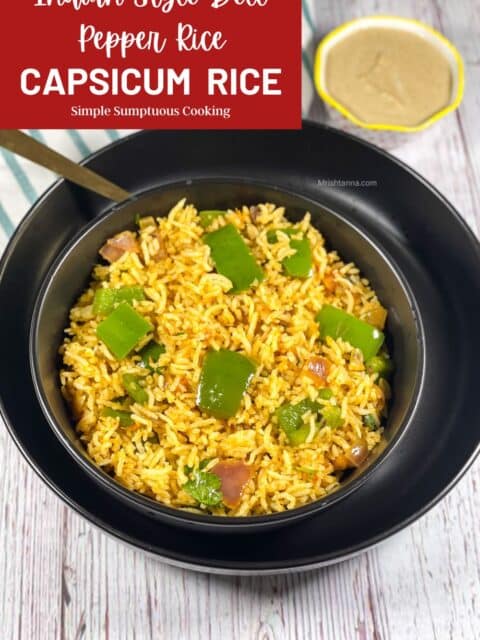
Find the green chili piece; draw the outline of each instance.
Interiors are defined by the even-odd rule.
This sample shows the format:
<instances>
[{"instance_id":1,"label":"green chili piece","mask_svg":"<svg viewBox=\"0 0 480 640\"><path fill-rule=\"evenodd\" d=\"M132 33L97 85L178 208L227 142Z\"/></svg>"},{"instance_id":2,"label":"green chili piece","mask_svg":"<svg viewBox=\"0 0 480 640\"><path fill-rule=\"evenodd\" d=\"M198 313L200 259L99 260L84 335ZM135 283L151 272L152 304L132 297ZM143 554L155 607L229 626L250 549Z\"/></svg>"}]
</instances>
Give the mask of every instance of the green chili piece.
<instances>
[{"instance_id":1,"label":"green chili piece","mask_svg":"<svg viewBox=\"0 0 480 640\"><path fill-rule=\"evenodd\" d=\"M376 418L373 414L368 414L364 416L363 417L363 424L367 427L368 427L370 431L375 431L380 427L379 423Z\"/></svg>"},{"instance_id":2,"label":"green chili piece","mask_svg":"<svg viewBox=\"0 0 480 640\"><path fill-rule=\"evenodd\" d=\"M341 415L341 411L340 407L331 405L327 405L322 408L320 412L322 416L324 423L329 427L333 429L340 428L343 424L343 420Z\"/></svg>"},{"instance_id":3,"label":"green chili piece","mask_svg":"<svg viewBox=\"0 0 480 640\"><path fill-rule=\"evenodd\" d=\"M143 288L139 286L129 286L116 289L105 288L99 289L95 292L93 307L93 312L97 315L106 315L112 311L117 304L124 301L125 302L131 303L135 300L145 300L145 297Z\"/></svg>"},{"instance_id":4,"label":"green chili piece","mask_svg":"<svg viewBox=\"0 0 480 640\"><path fill-rule=\"evenodd\" d=\"M126 411L117 410L110 407L104 407L102 411L102 416L106 417L117 418L119 421L120 426L125 427L131 426L134 422L132 418L130 413Z\"/></svg>"},{"instance_id":5,"label":"green chili piece","mask_svg":"<svg viewBox=\"0 0 480 640\"><path fill-rule=\"evenodd\" d=\"M318 391L318 398L321 400L326 400L326 401L330 400L333 396L333 391L329 388L323 388Z\"/></svg>"},{"instance_id":6,"label":"green chili piece","mask_svg":"<svg viewBox=\"0 0 480 640\"><path fill-rule=\"evenodd\" d=\"M252 361L246 357L236 352L225 350L208 352L204 361L197 393L197 405L205 412L215 417L223 419L230 418L238 411L243 397L255 372L256 368Z\"/></svg>"},{"instance_id":7,"label":"green chili piece","mask_svg":"<svg viewBox=\"0 0 480 640\"><path fill-rule=\"evenodd\" d=\"M165 353L166 349L164 345L153 340L140 350L139 354L141 358L141 361L144 367L154 372L155 368L153 365L157 363L161 355Z\"/></svg>"},{"instance_id":8,"label":"green chili piece","mask_svg":"<svg viewBox=\"0 0 480 640\"><path fill-rule=\"evenodd\" d=\"M282 264L284 269L287 274L293 277L306 278L311 276L313 266L312 253L309 240L298 230L293 228L284 228L286 229L272 230L268 231L267 236L268 242L272 244L276 242L278 238L277 233L280 232L284 233L288 236L302 235L301 239L291 238L290 243L290 247L296 251L296 253L283 259Z\"/></svg>"},{"instance_id":9,"label":"green chili piece","mask_svg":"<svg viewBox=\"0 0 480 640\"><path fill-rule=\"evenodd\" d=\"M211 256L216 268L217 272L225 276L232 282L233 286L232 293L236 293L247 290L255 281L260 282L264 279L264 275L262 270L255 260L250 250L237 229L233 225L229 224L218 230L205 235L204 242L211 248Z\"/></svg>"},{"instance_id":10,"label":"green chili piece","mask_svg":"<svg viewBox=\"0 0 480 640\"><path fill-rule=\"evenodd\" d=\"M153 329L152 325L142 316L135 311L127 302L123 302L98 325L96 332L99 339L104 343L117 359L125 358L133 349L139 341L142 338Z\"/></svg>"},{"instance_id":11,"label":"green chili piece","mask_svg":"<svg viewBox=\"0 0 480 640\"><path fill-rule=\"evenodd\" d=\"M316 318L320 325L321 334L321 338L324 339L328 336L334 339L341 338L362 351L365 361L375 356L382 345L385 337L383 333L371 325L337 308L330 305L324 305L318 314Z\"/></svg>"},{"instance_id":12,"label":"green chili piece","mask_svg":"<svg viewBox=\"0 0 480 640\"><path fill-rule=\"evenodd\" d=\"M369 373L374 373L378 374L380 378L388 378L393 372L394 367L392 361L388 357L380 355L371 357L367 360L366 364L366 368Z\"/></svg>"},{"instance_id":13,"label":"green chili piece","mask_svg":"<svg viewBox=\"0 0 480 640\"><path fill-rule=\"evenodd\" d=\"M139 404L145 404L148 400L148 394L147 392L140 383L142 378L138 375L126 373L122 377L122 383L126 391L130 397L133 401Z\"/></svg>"},{"instance_id":14,"label":"green chili piece","mask_svg":"<svg viewBox=\"0 0 480 640\"><path fill-rule=\"evenodd\" d=\"M310 432L310 425L305 424L302 417L309 411L317 413L320 408L319 404L309 399L306 399L294 405L289 403L283 405L277 409L276 414L280 428L285 432L291 445L296 446L305 442Z\"/></svg>"},{"instance_id":15,"label":"green chili piece","mask_svg":"<svg viewBox=\"0 0 480 640\"><path fill-rule=\"evenodd\" d=\"M207 228L217 219L226 215L228 211L220 210L205 210L199 212L200 223L203 228Z\"/></svg>"}]
</instances>

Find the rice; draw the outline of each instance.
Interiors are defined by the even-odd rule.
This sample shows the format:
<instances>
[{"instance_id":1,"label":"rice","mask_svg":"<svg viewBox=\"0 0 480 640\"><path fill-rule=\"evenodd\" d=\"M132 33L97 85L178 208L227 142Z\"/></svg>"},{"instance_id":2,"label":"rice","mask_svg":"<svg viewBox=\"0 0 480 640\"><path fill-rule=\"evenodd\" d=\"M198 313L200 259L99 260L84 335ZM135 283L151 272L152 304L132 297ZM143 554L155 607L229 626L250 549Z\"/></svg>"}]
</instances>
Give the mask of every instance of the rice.
<instances>
[{"instance_id":1,"label":"rice","mask_svg":"<svg viewBox=\"0 0 480 640\"><path fill-rule=\"evenodd\" d=\"M267 230L289 226L284 209L268 204L238 209L212 222L209 232L229 223L238 228L265 274L265 279L241 294L230 294L231 282L214 270L209 247L201 240L204 233L195 207L181 200L166 217L140 219L138 234L140 253L127 253L110 265L95 265L92 282L70 312L70 324L60 351L63 363L60 379L63 394L70 405L78 433L94 463L112 475L122 485L175 508L204 508L183 488L188 480L188 470L207 460L207 471L224 458L241 460L255 469L236 508L220 506L208 509L211 513L239 516L266 514L292 509L320 498L339 487L343 473L337 462L359 441L366 443L370 452L382 439L382 427L371 431L362 421L369 413L380 423L385 416L389 391L388 382L366 371L361 352L340 339L320 341L316 315L326 302L362 318L380 305L375 293L353 263L345 264L335 252L327 250L322 234L311 225L309 213L294 227L311 241L314 274L304 280L284 274L281 261L294 253L287 235L279 232L276 244L268 243ZM118 399L125 395L121 376L126 373L142 373L137 352L153 337L149 334L126 359L117 360L95 334L99 320L92 311L93 298L98 287L115 288L140 284L147 298L131 305L154 326L153 338L166 345L156 370L146 377L147 403L131 405L132 426L121 426L118 419L101 415L105 407L118 408ZM207 415L196 407L196 393L204 358L209 349L227 349L245 354L258 365L238 414L224 421ZM317 398L318 386L304 371L311 356L323 356L331 363L326 384L334 394L327 402L341 408L343 426L335 429L315 424L315 416L307 412L302 419L312 427L305 442L294 448L276 422L275 413L282 404Z\"/></svg>"}]
</instances>

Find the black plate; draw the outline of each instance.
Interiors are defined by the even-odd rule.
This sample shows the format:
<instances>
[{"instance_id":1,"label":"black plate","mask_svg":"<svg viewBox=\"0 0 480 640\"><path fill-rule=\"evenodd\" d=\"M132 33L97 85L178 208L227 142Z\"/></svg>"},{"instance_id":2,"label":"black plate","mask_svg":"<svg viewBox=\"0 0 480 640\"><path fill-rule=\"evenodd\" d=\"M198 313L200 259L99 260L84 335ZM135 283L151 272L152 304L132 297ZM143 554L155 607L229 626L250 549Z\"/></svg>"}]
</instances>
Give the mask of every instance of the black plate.
<instances>
[{"instance_id":1,"label":"black plate","mask_svg":"<svg viewBox=\"0 0 480 640\"><path fill-rule=\"evenodd\" d=\"M422 315L425 332L425 363L423 384L414 422L389 458L355 494L306 520L265 534L216 536L179 530L136 512L101 489L67 454L47 425L34 394L28 366L28 333L33 305L41 279L59 250L91 217L107 209L107 203L60 181L29 211L6 250L0 269L0 293L2 346L0 385L3 413L11 433L27 460L48 484L73 508L114 536L172 562L212 571L261 573L309 568L341 560L382 540L420 516L451 488L478 453L480 434L480 406L475 398L480 350L480 251L476 240L453 208L420 177L381 151L337 131L306 123L302 132L144 132L111 145L90 159L89 166L134 192L183 180L187 191L190 179L254 180L299 194L337 211L374 238L391 255L411 287ZM356 188L356 180L377 179L377 188ZM336 180L352 181L352 187L338 189L333 186Z\"/></svg>"},{"instance_id":2,"label":"black plate","mask_svg":"<svg viewBox=\"0 0 480 640\"><path fill-rule=\"evenodd\" d=\"M249 533L279 526L331 506L336 501L345 498L358 488L394 450L405 430L415 422L416 407L424 369L424 344L421 313L407 284L387 254L345 219L312 201L278 189L273 189L251 182L246 183L227 181L193 180L187 189L189 199L200 209L215 210L264 202L280 202L287 208L289 220L300 220L308 210L313 223L346 261L358 264L389 311L386 330L389 349L395 362L395 373L392 381L393 397L382 440L365 462L344 479L340 488L324 497L299 508L265 516L234 518L193 514L167 507L141 494L129 491L91 461L75 429L58 383L60 360L58 353L68 321L69 310L88 285L93 264L97 261L99 248L109 238L127 228L135 229L135 216L164 215L186 195L186 184L166 186L131 199L85 225L55 260L39 292L32 318L30 357L33 381L41 407L54 432L76 461L109 491L138 509L169 524L204 529L217 533L236 532L247 528Z\"/></svg>"}]
</instances>

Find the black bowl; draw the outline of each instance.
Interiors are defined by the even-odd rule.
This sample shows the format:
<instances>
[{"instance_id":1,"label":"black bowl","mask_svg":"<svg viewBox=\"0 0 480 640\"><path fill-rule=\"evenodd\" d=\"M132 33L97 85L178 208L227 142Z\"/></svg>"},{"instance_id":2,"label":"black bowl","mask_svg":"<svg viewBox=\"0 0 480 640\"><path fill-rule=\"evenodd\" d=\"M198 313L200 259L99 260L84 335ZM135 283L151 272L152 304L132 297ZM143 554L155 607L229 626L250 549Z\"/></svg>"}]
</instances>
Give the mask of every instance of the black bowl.
<instances>
[{"instance_id":1,"label":"black bowl","mask_svg":"<svg viewBox=\"0 0 480 640\"><path fill-rule=\"evenodd\" d=\"M110 492L150 515L183 526L222 531L248 531L277 526L312 514L349 495L367 479L392 451L403 432L414 419L414 407L422 380L424 355L420 316L408 286L388 255L368 237L343 217L300 196L266 186L227 181L216 182L201 180L186 184L174 185L133 198L86 225L58 256L46 276L33 313L31 336L31 367L35 388L44 413L55 433L72 456L72 462L77 462ZM80 294L88 285L93 265L98 262L98 250L108 238L127 228L135 230L135 215L164 215L184 196L200 209L222 209L267 202L286 206L288 219L299 220L308 209L312 215L312 222L326 237L331 247L336 248L347 261L354 261L370 281L389 311L387 333L396 368L393 384L393 401L382 441L363 464L346 478L338 490L321 499L299 508L272 515L236 518L201 515L167 507L152 499L126 489L90 460L74 429L72 420L59 388L59 363L58 352L68 320L69 311Z\"/></svg>"},{"instance_id":2,"label":"black bowl","mask_svg":"<svg viewBox=\"0 0 480 640\"><path fill-rule=\"evenodd\" d=\"M93 479L82 465L74 463L49 426L37 401L29 366L29 333L36 296L54 259L85 225L108 209L108 202L60 180L34 204L16 231L0 262L0 358L0 408L10 433L30 465L62 499L84 517L112 535L173 564L223 573L276 573L311 568L342 560L374 545L414 521L445 496L472 463L480 448L480 405L477 399L478 364L480 357L480 251L478 242L452 206L415 172L382 151L355 138L326 127L305 123L302 131L282 132L146 131L124 139L101 150L87 161L88 166L135 193L182 182L187 190L191 180L257 181L299 194L338 213L380 244L407 282L418 305L419 320L424 329L424 373L413 420L392 453L350 497L295 523L251 535L244 533L212 536L204 530L190 531L144 514ZM360 179L377 180L377 187L362 188L357 185Z\"/></svg>"}]
</instances>

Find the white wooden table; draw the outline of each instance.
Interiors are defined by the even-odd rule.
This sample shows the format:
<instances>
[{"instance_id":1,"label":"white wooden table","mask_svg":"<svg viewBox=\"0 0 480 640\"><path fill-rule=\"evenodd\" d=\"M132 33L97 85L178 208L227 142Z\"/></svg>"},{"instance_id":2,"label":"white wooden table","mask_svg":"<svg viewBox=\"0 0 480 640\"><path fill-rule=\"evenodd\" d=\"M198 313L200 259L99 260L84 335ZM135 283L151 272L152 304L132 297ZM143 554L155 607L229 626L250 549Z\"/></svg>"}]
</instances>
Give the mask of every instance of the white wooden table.
<instances>
[{"instance_id":1,"label":"white wooden table","mask_svg":"<svg viewBox=\"0 0 480 640\"><path fill-rule=\"evenodd\" d=\"M168 567L114 541L91 526L59 501L40 481L19 454L4 429L0 427L0 638L7 640L96 639L124 640L157 638L163 640L229 639L424 640L473 640L480 637L480 465L478 461L448 497L420 521L369 552L340 565L323 570L288 576L257 578L208 576ZM415 16L439 28L459 46L467 64L467 92L460 111L418 138L410 137L392 151L432 181L453 203L478 232L480 225L480 5L477 0L376 1L372 0L313 0L312 22L321 34L347 18L378 12ZM47 134L58 146L78 159L85 150L72 133L57 132ZM18 191L18 218L27 210L25 189L0 181L0 195ZM48 176L25 162L22 166L34 185L48 183ZM92 132L84 134L83 141L92 148L108 141ZM325 117L318 99L308 110L313 118ZM318 39L305 20L305 38L312 46ZM305 84L305 105L310 101L310 88Z\"/></svg>"}]
</instances>

